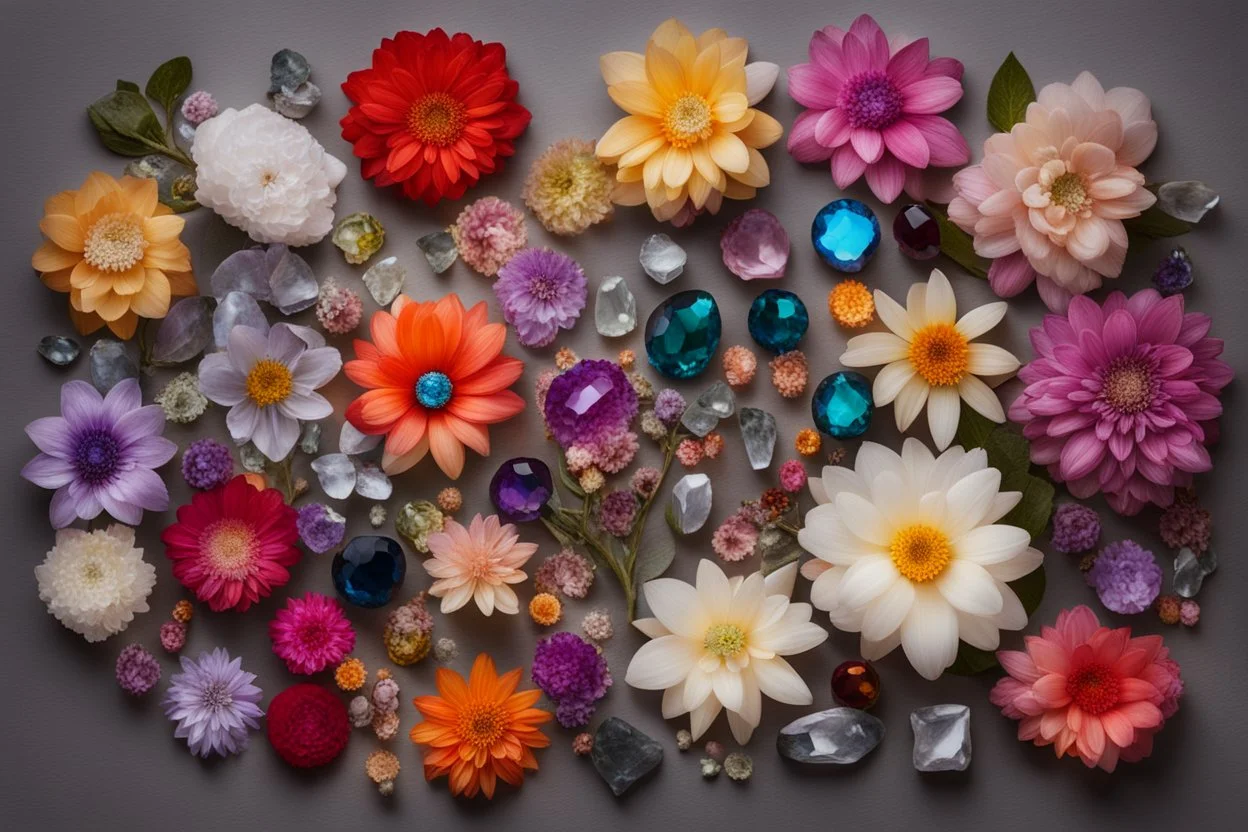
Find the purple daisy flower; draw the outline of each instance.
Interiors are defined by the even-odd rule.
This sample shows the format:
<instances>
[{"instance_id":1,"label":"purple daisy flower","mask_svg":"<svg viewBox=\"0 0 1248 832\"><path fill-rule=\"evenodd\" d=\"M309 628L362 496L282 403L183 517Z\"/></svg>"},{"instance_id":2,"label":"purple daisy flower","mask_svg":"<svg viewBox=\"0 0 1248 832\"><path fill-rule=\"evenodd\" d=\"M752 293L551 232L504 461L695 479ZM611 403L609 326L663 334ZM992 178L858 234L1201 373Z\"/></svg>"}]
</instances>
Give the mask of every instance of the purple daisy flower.
<instances>
[{"instance_id":1,"label":"purple daisy flower","mask_svg":"<svg viewBox=\"0 0 1248 832\"><path fill-rule=\"evenodd\" d=\"M499 271L493 288L502 306L505 320L515 328L520 344L530 347L544 347L552 342L560 329L571 329L586 305L587 283L583 270L572 258L549 249L525 249L514 256Z\"/></svg>"},{"instance_id":2,"label":"purple daisy flower","mask_svg":"<svg viewBox=\"0 0 1248 832\"><path fill-rule=\"evenodd\" d=\"M543 412L547 426L558 443L565 449L577 444L591 444L607 436L623 432L636 416L638 409L637 395L624 371L615 363L606 360L589 359L579 361L568 370L554 378L545 397Z\"/></svg>"},{"instance_id":3,"label":"purple daisy flower","mask_svg":"<svg viewBox=\"0 0 1248 832\"><path fill-rule=\"evenodd\" d=\"M538 641L531 670L533 682L549 697L557 703L556 717L562 726L570 728L586 725L593 716L596 702L604 696L613 682L606 661L594 645L577 635L569 632L561 632Z\"/></svg>"},{"instance_id":4,"label":"purple daisy flower","mask_svg":"<svg viewBox=\"0 0 1248 832\"><path fill-rule=\"evenodd\" d=\"M154 469L168 462L177 451L175 443L162 437L166 419L159 405L143 406L138 380L125 379L103 396L85 381L70 381L61 388L61 416L35 419L24 430L41 452L20 471L24 478L43 488L55 489L49 510L53 528L64 528L77 518L91 520L105 510L122 524L139 525L144 510L165 511L169 502L167 487Z\"/></svg>"},{"instance_id":5,"label":"purple daisy flower","mask_svg":"<svg viewBox=\"0 0 1248 832\"><path fill-rule=\"evenodd\" d=\"M225 756L240 753L248 746L250 731L258 728L263 712L259 705L263 692L253 684L256 675L241 670L241 658L231 659L227 651L218 647L210 653L202 653L196 661L185 657L180 658L182 672L174 675L163 702L166 716L176 723L175 738L187 739L190 752L204 758L214 754Z\"/></svg>"}]
</instances>

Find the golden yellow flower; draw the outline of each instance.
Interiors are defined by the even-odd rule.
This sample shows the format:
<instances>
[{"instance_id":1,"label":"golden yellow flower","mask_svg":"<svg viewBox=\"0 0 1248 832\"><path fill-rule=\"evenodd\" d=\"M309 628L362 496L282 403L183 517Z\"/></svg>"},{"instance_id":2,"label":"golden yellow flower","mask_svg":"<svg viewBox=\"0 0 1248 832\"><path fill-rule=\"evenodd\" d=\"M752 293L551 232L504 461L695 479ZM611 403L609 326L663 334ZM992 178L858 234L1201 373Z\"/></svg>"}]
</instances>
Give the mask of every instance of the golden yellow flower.
<instances>
[{"instance_id":1,"label":"golden yellow flower","mask_svg":"<svg viewBox=\"0 0 1248 832\"><path fill-rule=\"evenodd\" d=\"M105 325L121 339L133 337L139 318L162 318L167 314L172 296L193 295L197 292L188 249L178 240L185 222L157 199L157 181L124 176L120 181L98 170L88 176L80 190L60 192L47 200L40 229L48 239L33 253L32 264L47 287L70 295L70 316L79 333L87 335Z\"/></svg>"},{"instance_id":2,"label":"golden yellow flower","mask_svg":"<svg viewBox=\"0 0 1248 832\"><path fill-rule=\"evenodd\" d=\"M747 40L729 37L722 29L711 29L696 37L680 22L671 18L659 26L648 41L646 53L614 52L602 56L599 64L611 98L630 115L617 121L599 141L595 152L603 162L616 165L618 185L612 197L617 204L631 205L648 204L657 220L673 219L684 210L717 212L723 198L747 200L770 181L769 169L759 150L779 140L784 130L774 118L752 107L770 91L779 71L775 64L759 62L746 65Z\"/></svg>"}]
</instances>

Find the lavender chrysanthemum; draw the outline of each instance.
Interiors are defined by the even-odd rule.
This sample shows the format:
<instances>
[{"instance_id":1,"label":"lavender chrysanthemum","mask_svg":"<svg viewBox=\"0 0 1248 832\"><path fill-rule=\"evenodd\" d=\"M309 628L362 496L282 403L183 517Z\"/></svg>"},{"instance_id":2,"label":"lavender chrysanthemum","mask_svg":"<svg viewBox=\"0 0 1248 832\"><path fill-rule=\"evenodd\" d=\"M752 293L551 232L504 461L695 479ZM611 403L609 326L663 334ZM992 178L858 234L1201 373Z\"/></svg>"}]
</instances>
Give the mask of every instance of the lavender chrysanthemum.
<instances>
[{"instance_id":1,"label":"lavender chrysanthemum","mask_svg":"<svg viewBox=\"0 0 1248 832\"><path fill-rule=\"evenodd\" d=\"M544 347L553 342L559 330L572 328L586 304L587 284L583 270L572 258L549 249L525 249L514 256L499 271L493 288L502 306L505 320L514 327L521 345L532 347Z\"/></svg>"},{"instance_id":2,"label":"lavender chrysanthemum","mask_svg":"<svg viewBox=\"0 0 1248 832\"><path fill-rule=\"evenodd\" d=\"M556 717L562 726L570 728L586 725L592 719L596 702L603 697L613 682L605 660L594 645L573 633L561 632L538 641L532 666L532 679L545 694L557 703Z\"/></svg>"},{"instance_id":3,"label":"lavender chrysanthemum","mask_svg":"<svg viewBox=\"0 0 1248 832\"><path fill-rule=\"evenodd\" d=\"M324 554L336 548L345 537L346 525L345 518L322 504L308 504L298 510L296 525L300 539L310 550L318 554Z\"/></svg>"},{"instance_id":4,"label":"lavender chrysanthemum","mask_svg":"<svg viewBox=\"0 0 1248 832\"><path fill-rule=\"evenodd\" d=\"M250 731L258 728L263 712L259 705L263 692L253 684L256 675L241 670L241 658L232 659L224 649L218 648L209 653L202 653L197 660L181 657L182 672L174 675L163 703L167 717L176 723L175 738L186 739L191 753L205 758L214 754L225 756L241 753L248 745Z\"/></svg>"},{"instance_id":5,"label":"lavender chrysanthemum","mask_svg":"<svg viewBox=\"0 0 1248 832\"><path fill-rule=\"evenodd\" d=\"M1086 552L1095 548L1100 537L1102 529L1100 519L1096 512L1092 509L1077 503L1069 502L1059 505L1053 513L1052 521L1053 529L1051 538L1054 549L1059 552L1069 554Z\"/></svg>"},{"instance_id":6,"label":"lavender chrysanthemum","mask_svg":"<svg viewBox=\"0 0 1248 832\"><path fill-rule=\"evenodd\" d=\"M153 470L169 461L178 450L175 444L162 436L166 419L159 405L143 406L138 380L127 378L112 388L104 398L85 381L70 381L61 388L61 415L36 419L26 426L26 432L41 452L22 469L21 476L43 488L55 489L49 510L53 528L64 528L77 518L91 520L105 510L120 522L133 526L140 524L144 510L163 511L168 508L168 491L160 476Z\"/></svg>"},{"instance_id":7,"label":"lavender chrysanthemum","mask_svg":"<svg viewBox=\"0 0 1248 832\"><path fill-rule=\"evenodd\" d=\"M229 448L223 444L211 439L202 439L191 443L184 452L181 466L183 477L191 487L202 490L208 490L224 484L233 477L234 468L233 459Z\"/></svg>"},{"instance_id":8,"label":"lavender chrysanthemum","mask_svg":"<svg viewBox=\"0 0 1248 832\"><path fill-rule=\"evenodd\" d=\"M654 406L655 413L661 422L670 429L678 423L686 408L686 402L683 396L673 388L665 388L658 393L655 399Z\"/></svg>"},{"instance_id":9,"label":"lavender chrysanthemum","mask_svg":"<svg viewBox=\"0 0 1248 832\"><path fill-rule=\"evenodd\" d=\"M610 360L580 360L568 370L553 379L545 396L543 411L547 426L555 440L565 449L578 444L590 444L610 435L623 432L637 415L639 399L624 371Z\"/></svg>"},{"instance_id":10,"label":"lavender chrysanthemum","mask_svg":"<svg viewBox=\"0 0 1248 832\"><path fill-rule=\"evenodd\" d=\"M1107 609L1122 614L1132 614L1142 612L1150 607L1159 595L1162 582L1162 571L1156 562L1152 553L1144 549L1133 541L1125 540L1110 544L1103 548L1086 576L1087 582L1096 589L1098 596Z\"/></svg>"}]
</instances>

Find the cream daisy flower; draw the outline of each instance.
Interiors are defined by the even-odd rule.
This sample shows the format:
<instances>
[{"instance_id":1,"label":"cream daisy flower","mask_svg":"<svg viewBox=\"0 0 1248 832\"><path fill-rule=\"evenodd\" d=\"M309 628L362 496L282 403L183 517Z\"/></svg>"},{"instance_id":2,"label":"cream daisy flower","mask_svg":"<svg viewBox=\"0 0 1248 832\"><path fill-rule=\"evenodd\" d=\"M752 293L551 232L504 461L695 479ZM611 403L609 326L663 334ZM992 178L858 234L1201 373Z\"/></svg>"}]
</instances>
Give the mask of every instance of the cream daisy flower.
<instances>
[{"instance_id":1,"label":"cream daisy flower","mask_svg":"<svg viewBox=\"0 0 1248 832\"><path fill-rule=\"evenodd\" d=\"M782 656L806 652L826 640L828 633L811 621L812 609L808 603L790 603L793 570L783 569L764 579L761 573L729 579L714 562L704 559L699 564L695 586L667 577L647 582L643 589L654 618L636 620L633 625L652 638L635 653L627 670L626 682L636 688L665 691L662 706L664 719L691 713L691 731L696 741L726 708L731 731L739 744L747 743L761 719L762 694L785 704L808 705L814 700L808 686Z\"/></svg>"},{"instance_id":2,"label":"cream daisy flower","mask_svg":"<svg viewBox=\"0 0 1248 832\"><path fill-rule=\"evenodd\" d=\"M993 422L1004 423L1005 413L995 393L978 376L1003 377L1014 373L1021 364L1015 356L999 346L972 342L998 324L1005 315L1007 304L999 301L975 308L958 319L952 286L940 270L933 270L927 283L912 284L904 308L879 289L874 294L877 314L891 332L868 333L851 338L839 362L848 367L884 366L874 380L873 395L876 406L893 403L898 430L907 431L926 403L931 434L938 451L948 447L956 433L960 415L960 399Z\"/></svg>"},{"instance_id":3,"label":"cream daisy flower","mask_svg":"<svg viewBox=\"0 0 1248 832\"><path fill-rule=\"evenodd\" d=\"M803 564L802 574L813 581L810 598L816 607L829 612L834 626L844 631L861 633L861 654L868 660L880 659L900 644L911 664L924 678L935 679L956 660L959 639L982 650L996 650L1001 629L1020 630L1027 624L1027 613L1008 583L1040 567L1044 554L1030 546L1030 534L1021 528L997 523L1023 498L1020 492L1000 492L1001 473L988 465L985 450L952 447L936 458L919 439L906 439L901 455L870 441L860 446L853 470L840 466L825 466L822 477L808 481L818 505L808 513L798 539L801 546L818 559Z\"/></svg>"},{"instance_id":4,"label":"cream daisy flower","mask_svg":"<svg viewBox=\"0 0 1248 832\"><path fill-rule=\"evenodd\" d=\"M434 580L428 591L430 595L441 599L441 613L452 613L473 600L484 615L489 616L494 612L513 615L519 612L519 600L511 586L525 581L528 575L521 569L537 550L537 544L520 541L516 526L502 523L496 515L484 517L477 513L467 527L447 517L443 530L428 536L428 548L431 555L422 565Z\"/></svg>"}]
</instances>

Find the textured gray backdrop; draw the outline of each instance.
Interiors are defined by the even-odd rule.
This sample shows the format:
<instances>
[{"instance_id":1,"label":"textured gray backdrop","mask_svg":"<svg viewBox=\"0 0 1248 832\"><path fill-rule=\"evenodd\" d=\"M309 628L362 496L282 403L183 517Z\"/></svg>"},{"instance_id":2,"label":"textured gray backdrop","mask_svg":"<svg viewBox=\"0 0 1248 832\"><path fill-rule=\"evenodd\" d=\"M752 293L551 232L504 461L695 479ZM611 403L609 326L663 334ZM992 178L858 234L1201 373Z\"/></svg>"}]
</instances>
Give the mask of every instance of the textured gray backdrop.
<instances>
[{"instance_id":1,"label":"textured gray backdrop","mask_svg":"<svg viewBox=\"0 0 1248 832\"><path fill-rule=\"evenodd\" d=\"M568 753L569 732L553 728L554 744L521 791L502 788L493 803L452 800L444 782L425 784L416 751L404 737L391 743L404 765L395 798L383 801L362 774L363 760L377 743L358 731L344 756L325 770L298 774L279 761L260 734L242 757L205 763L190 757L153 700L128 701L114 684L112 664L122 645L136 640L156 649L156 631L182 592L168 570L157 535L169 517L147 517L140 536L160 576L150 613L104 644L89 645L53 621L37 598L32 569L51 545L46 493L16 477L34 449L20 430L29 420L56 412L60 382L86 376L85 361L60 373L32 349L41 335L69 331L64 298L43 288L28 267L44 197L79 184L92 168L119 172L123 162L100 147L82 109L121 77L141 82L159 62L181 53L195 61L195 83L236 108L264 99L270 54L284 46L304 52L326 96L305 125L352 169L338 193L341 213L368 209L389 231L385 253L401 256L411 272L407 290L421 298L455 290L468 301L493 298L487 282L460 265L436 280L424 268L414 240L453 219L458 203L427 210L363 183L335 124L347 105L337 85L395 30L441 27L503 42L533 122L506 171L470 193L517 199L528 163L559 137L598 135L619 116L597 73L599 53L640 48L655 25L675 13L696 30L717 26L750 39L752 56L787 66L804 60L811 31L870 10L888 31L931 36L932 52L964 60L966 97L951 114L977 149L989 130L982 106L993 70L1014 49L1039 85L1091 69L1107 85L1133 85L1151 95L1162 138L1145 171L1151 179L1202 178L1220 188L1225 204L1186 242L1199 272L1191 305L1215 315L1214 335L1227 338L1230 360L1244 371L1242 233L1248 184L1242 159L1242 74L1234 51L1245 32L1245 13L1231 2L1170 4L1086 0L826 3L797 0L597 3L593 6L537 0L490 4L332 1L161 3L139 0L63 3L4 0L0 62L4 189L0 244L6 287L0 342L6 488L1 489L9 575L0 584L0 631L6 668L0 818L9 829L409 828L610 829L1023 828L1230 828L1248 806L1245 632L1248 577L1232 544L1245 535L1243 469L1248 457L1238 385L1228 389L1225 437L1200 488L1216 516L1224 570L1208 582L1198 629L1164 628L1188 686L1182 710L1160 737L1154 758L1109 776L1016 741L1014 729L985 699L996 676L922 681L897 653L880 663L885 694L877 712L890 732L882 747L854 770L816 771L791 766L772 750L776 729L805 710L769 703L751 747L757 772L749 784L700 780L695 754L678 754L654 693L630 690L622 681L627 660L643 638L624 629L608 646L617 681L600 712L621 715L664 742L669 753L656 777L616 801L587 763ZM645 314L669 292L696 285L714 290L725 312L725 344L748 342L744 312L756 290L728 274L719 261L718 233L741 205L675 235L691 254L686 274L665 290L646 278L635 262L639 244L658 227L642 209L624 209L613 223L556 246L579 259L592 279L626 275ZM827 317L824 298L836 276L818 262L806 240L811 216L838 193L825 170L799 167L778 144L767 153L774 181L755 202L779 215L795 241L786 286L801 293L813 314L807 348L815 381L836 368L844 337ZM294 680L271 653L265 625L287 594L331 590L328 559L309 556L287 588L245 616L198 613L187 652L225 645L257 673L268 698ZM910 709L944 701L971 705L975 762L963 775L919 776L911 767ZM469 610L437 619L437 633L457 638L465 671L475 650L489 650L504 668L529 662L536 631L526 617L485 621ZM493 433L495 457L471 459L461 482L468 512L488 509L487 479L507 454L541 446L539 418L531 410ZM771 479L749 472L733 425L727 458L709 464L717 490L712 526ZM220 259L245 244L243 236L204 211L190 216L185 237L202 284ZM1098 606L1071 559L1054 555L1048 564L1049 590L1032 628L1077 602ZM815 707L829 707L828 675L838 662L855 656L856 637L838 634L795 662L815 693ZM929 267L903 259L888 233L864 278L898 296ZM807 400L783 402L762 377L742 399L781 416L783 458L796 430L808 421ZM1031 294L1013 302L997 340L1026 356L1026 330L1042 313ZM625 344L642 351L642 331L610 343L598 337L588 316L566 342L584 355L608 357ZM305 253L319 273L358 286L358 274L327 241ZM444 479L431 466L399 479L393 504L434 494ZM1143 287L1166 246L1160 242L1132 252L1122 286ZM1154 512L1109 524L1109 537L1133 536L1161 552ZM377 666L383 613L353 613L363 657ZM709 530L682 543L671 574L691 579L697 557L709 554ZM987 286L945 262L962 305L990 300ZM399 672L405 698L432 691L433 661ZM797 112L782 79L762 107L789 126ZM593 604L622 610L610 580L600 582L588 602L570 605L573 623ZM193 428L167 431L177 442L225 430L219 408ZM527 352L512 342L508 349L532 362L518 389L526 393L551 351ZM891 408L879 416L869 438L895 444ZM342 377L329 390L340 411L357 391ZM175 507L188 498L174 464L166 469ZM353 531L364 531L366 502L349 504ZM1164 629L1147 613L1130 622L1149 633ZM408 590L427 585L413 555ZM546 555L555 549L540 529L529 530ZM709 736L731 741L722 718ZM550 242L531 221L533 243ZM405 731L415 711L403 705ZM886 229L896 209L881 210Z\"/></svg>"}]
</instances>

